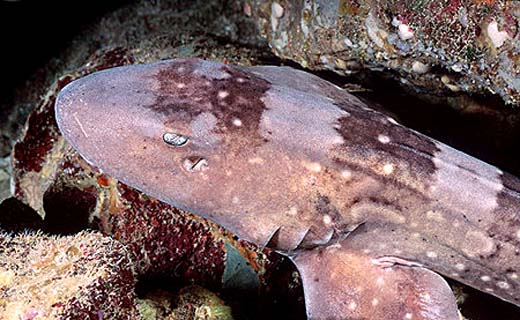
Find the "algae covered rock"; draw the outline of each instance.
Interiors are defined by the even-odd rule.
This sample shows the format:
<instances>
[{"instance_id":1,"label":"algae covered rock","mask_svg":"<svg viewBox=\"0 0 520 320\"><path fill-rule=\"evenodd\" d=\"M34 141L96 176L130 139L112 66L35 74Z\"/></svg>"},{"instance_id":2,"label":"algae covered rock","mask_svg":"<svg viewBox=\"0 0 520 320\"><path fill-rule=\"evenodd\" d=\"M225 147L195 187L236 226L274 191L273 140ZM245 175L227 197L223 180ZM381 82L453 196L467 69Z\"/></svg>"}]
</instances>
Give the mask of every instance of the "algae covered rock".
<instances>
[{"instance_id":1,"label":"algae covered rock","mask_svg":"<svg viewBox=\"0 0 520 320\"><path fill-rule=\"evenodd\" d=\"M433 0L396 1L384 0L371 1L361 0L263 1L249 0L244 11L254 17L263 35L267 37L274 52L280 57L294 60L304 66L314 70L327 69L344 75L366 70L379 71L383 70L409 90L436 95L452 95L462 92L473 94L497 94L507 103L516 105L520 104L520 70L518 26L520 14L520 5L519 1L491 0L437 1Z\"/></svg>"},{"instance_id":2,"label":"algae covered rock","mask_svg":"<svg viewBox=\"0 0 520 320\"><path fill-rule=\"evenodd\" d=\"M135 282L133 268L126 249L116 241L99 233L83 231L73 236L57 237L37 233L14 235L0 233L0 314L3 319L89 319L135 319L138 315L135 302L134 286Z\"/></svg>"}]
</instances>

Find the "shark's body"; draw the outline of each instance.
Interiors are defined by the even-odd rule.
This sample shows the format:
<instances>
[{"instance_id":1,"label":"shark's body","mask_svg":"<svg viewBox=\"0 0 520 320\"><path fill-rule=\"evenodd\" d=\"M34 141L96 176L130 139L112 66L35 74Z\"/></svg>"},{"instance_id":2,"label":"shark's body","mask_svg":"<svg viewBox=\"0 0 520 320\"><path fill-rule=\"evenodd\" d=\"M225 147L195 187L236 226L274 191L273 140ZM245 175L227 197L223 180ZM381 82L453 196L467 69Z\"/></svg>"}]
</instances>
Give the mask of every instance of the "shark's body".
<instances>
[{"instance_id":1,"label":"shark's body","mask_svg":"<svg viewBox=\"0 0 520 320\"><path fill-rule=\"evenodd\" d=\"M246 239L260 245L267 245L292 257L302 275L308 313L311 318L387 319L458 319L456 305L446 283L435 271L520 306L520 181L496 168L400 125L390 118L370 109L356 98L330 83L304 72L282 67L236 67L193 59L179 59L152 64L117 68L97 73L74 82L62 91L56 105L57 119L63 134L86 159L120 180L168 203L211 219Z\"/></svg>"}]
</instances>

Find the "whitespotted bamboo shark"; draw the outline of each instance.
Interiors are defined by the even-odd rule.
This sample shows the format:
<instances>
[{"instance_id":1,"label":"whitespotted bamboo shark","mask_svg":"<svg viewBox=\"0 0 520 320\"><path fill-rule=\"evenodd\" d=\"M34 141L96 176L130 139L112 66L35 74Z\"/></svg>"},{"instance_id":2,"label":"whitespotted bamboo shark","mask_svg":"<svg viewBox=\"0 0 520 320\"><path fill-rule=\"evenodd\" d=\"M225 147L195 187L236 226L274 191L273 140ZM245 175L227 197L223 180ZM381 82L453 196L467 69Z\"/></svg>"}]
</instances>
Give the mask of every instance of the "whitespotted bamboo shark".
<instances>
[{"instance_id":1,"label":"whitespotted bamboo shark","mask_svg":"<svg viewBox=\"0 0 520 320\"><path fill-rule=\"evenodd\" d=\"M163 201L212 220L243 238L261 246L265 245L291 257L301 274L308 317L316 319L460 319L453 294L441 274L520 306L520 180L494 167L403 126L384 114L375 111L344 90L314 75L287 67L264 66L240 67L194 59L176 59L151 64L120 67L95 73L75 81L62 90L56 102L56 119L64 136L85 159L121 181Z\"/></svg>"}]
</instances>

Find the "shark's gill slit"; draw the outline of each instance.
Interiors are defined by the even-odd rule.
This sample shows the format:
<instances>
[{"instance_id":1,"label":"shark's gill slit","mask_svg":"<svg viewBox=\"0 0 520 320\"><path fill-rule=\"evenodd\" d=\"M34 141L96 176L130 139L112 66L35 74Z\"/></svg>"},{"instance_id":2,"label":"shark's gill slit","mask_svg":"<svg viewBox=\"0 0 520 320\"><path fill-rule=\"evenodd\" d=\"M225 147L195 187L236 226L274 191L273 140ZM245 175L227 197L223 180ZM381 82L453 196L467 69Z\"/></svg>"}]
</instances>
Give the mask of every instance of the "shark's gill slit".
<instances>
[{"instance_id":1,"label":"shark's gill slit","mask_svg":"<svg viewBox=\"0 0 520 320\"><path fill-rule=\"evenodd\" d=\"M183 161L183 166L186 171L190 172L194 172L203 171L209 168L207 159L204 158L199 156L191 156L186 158Z\"/></svg>"},{"instance_id":2,"label":"shark's gill slit","mask_svg":"<svg viewBox=\"0 0 520 320\"><path fill-rule=\"evenodd\" d=\"M167 132L163 134L163 141L169 145L173 146L174 147L181 147L187 144L189 140L187 136L180 134L172 132Z\"/></svg>"}]
</instances>

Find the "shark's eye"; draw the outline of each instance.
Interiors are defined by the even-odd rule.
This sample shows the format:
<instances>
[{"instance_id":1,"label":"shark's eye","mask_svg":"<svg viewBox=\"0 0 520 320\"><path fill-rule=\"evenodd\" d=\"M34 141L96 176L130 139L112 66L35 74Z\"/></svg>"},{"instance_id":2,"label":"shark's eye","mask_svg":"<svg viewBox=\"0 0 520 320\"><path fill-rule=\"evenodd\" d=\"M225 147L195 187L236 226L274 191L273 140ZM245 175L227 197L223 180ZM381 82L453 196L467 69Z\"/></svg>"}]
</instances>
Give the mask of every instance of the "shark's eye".
<instances>
[{"instance_id":1,"label":"shark's eye","mask_svg":"<svg viewBox=\"0 0 520 320\"><path fill-rule=\"evenodd\" d=\"M169 145L173 146L174 147L181 147L185 145L190 140L187 136L176 133L171 132L167 132L163 134L163 141Z\"/></svg>"}]
</instances>

